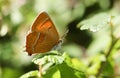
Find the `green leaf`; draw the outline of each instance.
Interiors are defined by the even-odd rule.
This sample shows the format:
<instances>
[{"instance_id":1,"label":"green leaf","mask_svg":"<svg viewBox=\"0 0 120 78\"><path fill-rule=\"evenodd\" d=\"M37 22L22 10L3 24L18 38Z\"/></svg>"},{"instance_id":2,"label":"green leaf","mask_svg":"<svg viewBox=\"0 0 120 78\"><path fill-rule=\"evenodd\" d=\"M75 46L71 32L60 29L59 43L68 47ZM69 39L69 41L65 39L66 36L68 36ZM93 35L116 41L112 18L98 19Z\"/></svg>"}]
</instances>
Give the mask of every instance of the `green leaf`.
<instances>
[{"instance_id":1,"label":"green leaf","mask_svg":"<svg viewBox=\"0 0 120 78\"><path fill-rule=\"evenodd\" d=\"M67 53L64 53L63 55L65 58L64 62L68 65L71 66L73 65L70 57Z\"/></svg>"},{"instance_id":2,"label":"green leaf","mask_svg":"<svg viewBox=\"0 0 120 78\"><path fill-rule=\"evenodd\" d=\"M116 45L119 47L116 49L120 50L120 46ZM118 43L120 44L120 39Z\"/></svg>"},{"instance_id":3,"label":"green leaf","mask_svg":"<svg viewBox=\"0 0 120 78\"><path fill-rule=\"evenodd\" d=\"M85 65L83 61L76 58L73 58L72 61L72 63L74 67L75 68L79 70L86 71L87 67L87 65Z\"/></svg>"},{"instance_id":4,"label":"green leaf","mask_svg":"<svg viewBox=\"0 0 120 78\"><path fill-rule=\"evenodd\" d=\"M112 77L114 74L114 68L113 67L109 61L106 61L106 63L103 70L102 75L103 77L107 76L105 77Z\"/></svg>"},{"instance_id":5,"label":"green leaf","mask_svg":"<svg viewBox=\"0 0 120 78\"><path fill-rule=\"evenodd\" d=\"M31 71L21 76L20 78L39 78L38 75L39 71L38 73L38 70L34 70L36 71Z\"/></svg>"},{"instance_id":6,"label":"green leaf","mask_svg":"<svg viewBox=\"0 0 120 78\"><path fill-rule=\"evenodd\" d=\"M89 30L94 32L98 31L102 28L108 26L109 19L110 19L108 14L106 13L101 13L97 14L92 17L88 19L84 20L78 24L78 27L82 30L89 29Z\"/></svg>"},{"instance_id":7,"label":"green leaf","mask_svg":"<svg viewBox=\"0 0 120 78\"><path fill-rule=\"evenodd\" d=\"M39 64L37 65L41 64L41 65L51 62L57 64L61 64L64 60L64 56L61 55L61 54L56 51L51 51L51 52L37 55L32 61L36 64Z\"/></svg>"},{"instance_id":8,"label":"green leaf","mask_svg":"<svg viewBox=\"0 0 120 78\"><path fill-rule=\"evenodd\" d=\"M54 66L58 64L62 64L65 58L63 53L63 55L59 53L56 51L52 51L47 53L37 55L32 61L36 64L42 66L42 74L44 74L49 68Z\"/></svg>"},{"instance_id":9,"label":"green leaf","mask_svg":"<svg viewBox=\"0 0 120 78\"><path fill-rule=\"evenodd\" d=\"M118 39L118 40L113 48L114 51L115 49L115 52L119 50L120 50L120 39Z\"/></svg>"},{"instance_id":10,"label":"green leaf","mask_svg":"<svg viewBox=\"0 0 120 78\"><path fill-rule=\"evenodd\" d=\"M1 66L0 69L0 78L19 78L20 75L21 77L22 71L19 70L14 68L6 67Z\"/></svg>"},{"instance_id":11,"label":"green leaf","mask_svg":"<svg viewBox=\"0 0 120 78\"><path fill-rule=\"evenodd\" d=\"M65 63L61 63L63 64L59 64L53 67L46 72L47 73L43 75L43 78L85 78L85 77L84 73L69 66Z\"/></svg>"},{"instance_id":12,"label":"green leaf","mask_svg":"<svg viewBox=\"0 0 120 78\"><path fill-rule=\"evenodd\" d=\"M106 59L104 55L105 54L98 54L94 56L93 55L90 59L89 57L90 62L89 67L87 69L87 74L92 74L93 75L97 74L98 70L100 66L101 61L106 61Z\"/></svg>"},{"instance_id":13,"label":"green leaf","mask_svg":"<svg viewBox=\"0 0 120 78\"><path fill-rule=\"evenodd\" d=\"M75 69L74 67L73 69L72 63L70 58L66 53L60 54L59 55L57 51L51 51L50 53L46 53L41 55L38 55L38 56L34 58L33 62L39 65L38 63L42 64L42 74L43 76L41 77L46 78L85 78L84 74L82 74L84 73L80 71Z\"/></svg>"}]
</instances>

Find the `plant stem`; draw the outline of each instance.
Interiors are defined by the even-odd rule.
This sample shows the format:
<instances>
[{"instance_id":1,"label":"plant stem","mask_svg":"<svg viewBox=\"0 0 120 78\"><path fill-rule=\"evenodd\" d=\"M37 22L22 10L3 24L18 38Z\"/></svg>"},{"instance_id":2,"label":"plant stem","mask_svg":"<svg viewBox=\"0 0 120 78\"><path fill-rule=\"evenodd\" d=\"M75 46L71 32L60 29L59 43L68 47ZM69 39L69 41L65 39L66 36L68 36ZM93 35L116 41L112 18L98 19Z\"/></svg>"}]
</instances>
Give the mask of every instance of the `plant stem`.
<instances>
[{"instance_id":1,"label":"plant stem","mask_svg":"<svg viewBox=\"0 0 120 78\"><path fill-rule=\"evenodd\" d=\"M39 78L42 78L42 65L39 65Z\"/></svg>"},{"instance_id":2,"label":"plant stem","mask_svg":"<svg viewBox=\"0 0 120 78\"><path fill-rule=\"evenodd\" d=\"M113 34L113 25L111 19L109 23L110 24L111 32L110 31L111 39L111 43L110 47L107 52L106 56L105 54L106 60L108 60L108 56L109 57L111 53L113 48L119 39L116 39ZM100 65L100 69L99 67L98 72L96 75L96 78L98 78L102 72L104 68L107 63L107 61L102 61Z\"/></svg>"},{"instance_id":3,"label":"plant stem","mask_svg":"<svg viewBox=\"0 0 120 78\"><path fill-rule=\"evenodd\" d=\"M110 55L114 46L117 42L119 39L117 39L112 43L111 43L110 47L106 55L105 56L107 60ZM102 61L100 67L96 76L96 78L98 78L103 70L107 62L108 61Z\"/></svg>"}]
</instances>

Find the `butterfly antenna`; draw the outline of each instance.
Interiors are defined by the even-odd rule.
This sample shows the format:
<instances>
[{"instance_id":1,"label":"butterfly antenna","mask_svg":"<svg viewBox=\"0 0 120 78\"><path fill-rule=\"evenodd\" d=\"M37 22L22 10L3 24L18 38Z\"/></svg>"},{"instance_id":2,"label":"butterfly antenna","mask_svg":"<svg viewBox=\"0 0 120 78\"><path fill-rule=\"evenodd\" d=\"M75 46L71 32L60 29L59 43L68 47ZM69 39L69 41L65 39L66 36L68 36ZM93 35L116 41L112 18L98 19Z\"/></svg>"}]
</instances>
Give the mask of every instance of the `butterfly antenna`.
<instances>
[{"instance_id":1,"label":"butterfly antenna","mask_svg":"<svg viewBox=\"0 0 120 78\"><path fill-rule=\"evenodd\" d=\"M67 29L61 38L63 40L67 35L69 31L68 29Z\"/></svg>"}]
</instances>

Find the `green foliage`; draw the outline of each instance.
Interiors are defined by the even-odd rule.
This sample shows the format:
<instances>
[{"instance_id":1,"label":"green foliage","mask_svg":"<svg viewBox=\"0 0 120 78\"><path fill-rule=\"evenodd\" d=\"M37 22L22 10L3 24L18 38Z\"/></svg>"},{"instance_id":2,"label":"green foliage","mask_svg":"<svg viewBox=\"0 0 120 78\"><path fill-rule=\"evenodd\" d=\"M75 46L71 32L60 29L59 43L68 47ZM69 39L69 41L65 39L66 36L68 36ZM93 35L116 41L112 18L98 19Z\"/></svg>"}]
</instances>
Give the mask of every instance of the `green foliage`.
<instances>
[{"instance_id":1,"label":"green foliage","mask_svg":"<svg viewBox=\"0 0 120 78\"><path fill-rule=\"evenodd\" d=\"M1 73L1 71L0 70L1 74L1 78L16 78L21 75L22 71L20 70L15 69L8 67L10 68L7 67L5 68L3 68ZM2 73L3 72L5 73Z\"/></svg>"},{"instance_id":2,"label":"green foliage","mask_svg":"<svg viewBox=\"0 0 120 78\"><path fill-rule=\"evenodd\" d=\"M71 78L69 77L76 78L85 78L85 76L83 72L79 70L75 69L75 67L72 67L72 63L70 63L71 60L65 53L61 55L61 54L56 51L51 51L50 53L40 54L36 56L33 60L33 62L41 67L39 71L43 71L42 72L41 74L43 78ZM36 76L39 77L37 76L41 73L37 71L33 71L31 72L30 72L20 77L21 78L28 78L32 76Z\"/></svg>"},{"instance_id":3,"label":"green foliage","mask_svg":"<svg viewBox=\"0 0 120 78\"><path fill-rule=\"evenodd\" d=\"M100 13L98 14L97 14L92 17L88 19L84 20L78 24L78 28L79 26L81 30L83 30L87 29L94 32L98 31L102 28L104 28L108 26L108 22L110 18L109 19L109 14L105 13Z\"/></svg>"},{"instance_id":4,"label":"green foliage","mask_svg":"<svg viewBox=\"0 0 120 78\"><path fill-rule=\"evenodd\" d=\"M113 70L114 71L113 67L109 61L107 61L105 65L102 73L104 78L104 76L112 77L114 74Z\"/></svg>"},{"instance_id":5,"label":"green foliage","mask_svg":"<svg viewBox=\"0 0 120 78\"><path fill-rule=\"evenodd\" d=\"M50 0L0 0L0 78L19 78L21 75L21 78L37 78L41 75L44 78L86 78L84 77L91 78L89 77L98 78L119 78L120 72L120 58L119 60L120 54L120 12L119 8L120 2L119 0ZM60 51L62 53L58 53L58 51L51 51L46 53L40 54L34 57L32 56L28 56L26 52L24 52L25 50L25 41L26 35L29 30L31 25L35 18L41 11L45 11L49 14L55 25L55 26L59 32L60 36L65 33L64 32L64 31L69 30L69 31Z\"/></svg>"},{"instance_id":6,"label":"green foliage","mask_svg":"<svg viewBox=\"0 0 120 78\"><path fill-rule=\"evenodd\" d=\"M39 78L38 75L39 72L37 70L35 71L31 71L27 73L20 77L21 78Z\"/></svg>"},{"instance_id":7,"label":"green foliage","mask_svg":"<svg viewBox=\"0 0 120 78\"><path fill-rule=\"evenodd\" d=\"M56 65L55 67L49 68L51 69L47 71L45 75L42 76L45 78L85 78L85 75L83 74L84 73L71 67L64 63L62 64ZM63 70L63 68L64 68L64 69Z\"/></svg>"}]
</instances>

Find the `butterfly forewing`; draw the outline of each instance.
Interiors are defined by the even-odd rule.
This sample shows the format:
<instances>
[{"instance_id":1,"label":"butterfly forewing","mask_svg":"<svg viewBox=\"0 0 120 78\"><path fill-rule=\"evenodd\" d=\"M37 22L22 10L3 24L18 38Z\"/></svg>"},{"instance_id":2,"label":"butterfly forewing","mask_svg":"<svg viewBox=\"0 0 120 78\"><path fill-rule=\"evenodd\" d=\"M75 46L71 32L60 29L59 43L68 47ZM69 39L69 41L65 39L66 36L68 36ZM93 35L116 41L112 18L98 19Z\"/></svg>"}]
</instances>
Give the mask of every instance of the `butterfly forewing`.
<instances>
[{"instance_id":1,"label":"butterfly forewing","mask_svg":"<svg viewBox=\"0 0 120 78\"><path fill-rule=\"evenodd\" d=\"M27 35L26 40L26 51L27 51L29 55L36 53L43 53L51 50L54 46L58 44L59 40L59 35L53 23L50 18L46 12L42 12L36 19L33 24L31 30L31 32Z\"/></svg>"}]
</instances>

